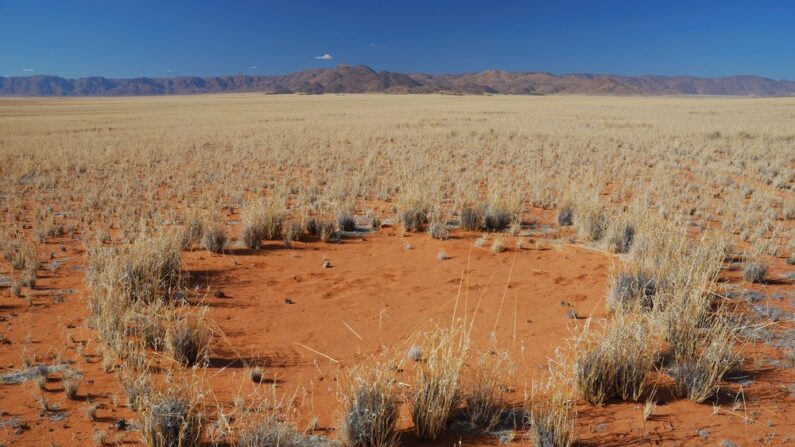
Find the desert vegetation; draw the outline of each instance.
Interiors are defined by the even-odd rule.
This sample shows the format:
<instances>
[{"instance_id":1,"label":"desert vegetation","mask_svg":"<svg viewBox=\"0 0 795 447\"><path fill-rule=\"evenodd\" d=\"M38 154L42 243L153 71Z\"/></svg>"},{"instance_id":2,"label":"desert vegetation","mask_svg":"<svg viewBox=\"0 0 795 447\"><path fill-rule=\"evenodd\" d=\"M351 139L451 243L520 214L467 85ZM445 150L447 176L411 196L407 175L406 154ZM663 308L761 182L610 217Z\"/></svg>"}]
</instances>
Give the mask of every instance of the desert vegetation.
<instances>
[{"instance_id":1,"label":"desert vegetation","mask_svg":"<svg viewBox=\"0 0 795 447\"><path fill-rule=\"evenodd\" d=\"M453 444L562 446L611 443L697 444L776 445L792 442L794 348L795 137L791 124L795 103L792 99L411 96L407 95L286 96L233 94L164 98L0 99L0 404L1 442L11 445L282 446L345 445L359 447Z\"/></svg>"}]
</instances>

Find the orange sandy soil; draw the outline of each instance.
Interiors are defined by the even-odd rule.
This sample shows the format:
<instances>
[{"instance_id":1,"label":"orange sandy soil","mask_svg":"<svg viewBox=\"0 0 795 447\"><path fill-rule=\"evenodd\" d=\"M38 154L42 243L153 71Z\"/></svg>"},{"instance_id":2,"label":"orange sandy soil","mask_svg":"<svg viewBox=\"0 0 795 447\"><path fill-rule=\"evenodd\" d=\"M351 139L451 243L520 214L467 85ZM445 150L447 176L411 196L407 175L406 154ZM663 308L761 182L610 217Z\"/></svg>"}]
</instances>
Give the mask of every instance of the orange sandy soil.
<instances>
[{"instance_id":1,"label":"orange sandy soil","mask_svg":"<svg viewBox=\"0 0 795 447\"><path fill-rule=\"evenodd\" d=\"M440 242L422 233L402 237L398 227L385 227L380 231L336 244L301 242L291 249L272 241L256 254L235 247L222 256L200 251L184 253L183 265L195 286L210 287L205 300L221 333L214 337L210 365L202 374L209 401L231 409L235 396L248 398L274 384L279 395L295 396L304 423L317 416L317 433L333 436L340 417L336 381L340 369L381 351L383 346L404 350L412 333L432 327L432 320L448 324L457 302L456 316L474 320L474 343L484 349L495 325L498 343L509 350L518 369L511 399L519 403L533 381L544 380L548 359L583 320L569 317L572 308L580 316L607 317L604 300L611 265L620 262L617 257L570 242L571 230L566 229L547 235L562 242L538 249L532 242L516 250L514 237L506 237L509 250L498 255L472 245L477 234L456 232L451 240ZM7 341L0 346L0 376L23 369L23 357L35 358L35 363L71 362L85 374L77 402L65 399L59 374L52 375L43 394L52 409L43 412L38 401L41 392L35 382L0 385L1 444L18 446L91 445L94 431L107 431L109 445L141 443L138 431L118 430L113 426L120 417L132 422L136 416L124 406L124 394L114 373L103 373L98 338L87 326L89 313L82 269L86 266L82 242L63 237L39 245L39 258L66 261L53 270L42 268L34 291L30 306L25 299L12 296L7 285L0 290L0 332ZM719 399L719 411L710 403L697 405L660 389L655 414L644 424L641 403L610 403L600 408L578 402L577 432L581 445L719 445L725 439L739 445L779 445L795 441L795 406L792 369L753 359L781 359L783 354L765 343L747 344L743 395L734 396L740 385L730 383ZM455 432L434 443L419 443L411 432L411 423L404 405L400 426L404 445L497 445L495 436L475 437ZM786 297L762 301L792 312L793 280L780 279L752 289ZM254 385L247 375L246 365L262 365L268 383ZM554 227L554 211L534 210L529 220ZM99 403L98 421L90 422L85 411L88 401ZM746 290L737 271L727 270L724 280ZM777 260L770 277L778 278L791 267ZM792 330L792 320L772 324L773 331ZM441 248L452 258L440 262L436 255ZM77 344L83 344L83 359L76 354ZM11 268L4 262L0 273L8 275ZM331 268L321 268L324 257L331 262ZM514 444L529 443L518 434ZM411 382L408 369L400 380ZM213 296L220 289L227 297ZM66 340L70 331L75 343ZM405 240L414 247L406 251Z\"/></svg>"}]
</instances>

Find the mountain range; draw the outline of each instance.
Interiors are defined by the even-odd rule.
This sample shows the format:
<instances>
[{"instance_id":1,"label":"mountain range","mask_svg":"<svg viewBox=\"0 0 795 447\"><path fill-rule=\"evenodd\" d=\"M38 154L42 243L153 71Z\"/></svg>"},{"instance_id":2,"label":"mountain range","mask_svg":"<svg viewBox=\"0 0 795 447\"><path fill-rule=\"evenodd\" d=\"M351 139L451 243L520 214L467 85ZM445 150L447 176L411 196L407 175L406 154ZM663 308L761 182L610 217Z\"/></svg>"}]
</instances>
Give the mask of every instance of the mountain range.
<instances>
[{"instance_id":1,"label":"mountain range","mask_svg":"<svg viewBox=\"0 0 795 447\"><path fill-rule=\"evenodd\" d=\"M711 78L684 76L629 76L594 74L569 74L557 75L540 72L514 72L491 70L476 73L444 74L405 73L383 71L377 72L364 65L340 65L333 68L315 68L278 76L260 76L238 75L210 77L190 77L110 79L102 77L91 77L72 79L46 75L18 77L0 77L0 96L117 96L186 94L236 92L260 92L274 94L368 93L372 92L395 93L505 94L526 95L571 94L606 95L727 95L750 96L795 96L795 81L777 80L755 76L736 76Z\"/></svg>"}]
</instances>

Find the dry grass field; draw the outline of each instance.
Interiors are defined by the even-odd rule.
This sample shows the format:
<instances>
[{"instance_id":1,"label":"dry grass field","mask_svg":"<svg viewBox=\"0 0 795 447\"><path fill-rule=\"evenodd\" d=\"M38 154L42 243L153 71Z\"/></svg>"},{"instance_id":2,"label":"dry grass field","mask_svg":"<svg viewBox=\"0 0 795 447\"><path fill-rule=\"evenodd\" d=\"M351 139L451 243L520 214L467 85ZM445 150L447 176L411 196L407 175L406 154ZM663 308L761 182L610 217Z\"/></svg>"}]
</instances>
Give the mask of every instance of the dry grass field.
<instances>
[{"instance_id":1,"label":"dry grass field","mask_svg":"<svg viewBox=\"0 0 795 447\"><path fill-rule=\"evenodd\" d=\"M788 445L795 437L795 99L556 97L404 95L293 95L227 94L166 97L0 100L0 444L19 446L143 445L153 447L227 445L244 447L345 445L359 447L484 445Z\"/></svg>"}]
</instances>

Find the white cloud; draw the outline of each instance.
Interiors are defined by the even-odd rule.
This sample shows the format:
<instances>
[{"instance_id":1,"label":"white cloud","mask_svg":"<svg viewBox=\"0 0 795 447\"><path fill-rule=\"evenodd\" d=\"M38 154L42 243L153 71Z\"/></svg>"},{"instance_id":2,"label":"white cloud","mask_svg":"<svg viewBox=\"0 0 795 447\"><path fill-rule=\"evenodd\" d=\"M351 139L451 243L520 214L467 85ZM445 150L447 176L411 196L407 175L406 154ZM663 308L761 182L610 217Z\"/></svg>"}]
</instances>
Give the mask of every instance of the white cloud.
<instances>
[{"instance_id":1,"label":"white cloud","mask_svg":"<svg viewBox=\"0 0 795 447\"><path fill-rule=\"evenodd\" d=\"M251 67L250 65L250 69L254 70L255 69L258 67L256 65L252 65Z\"/></svg>"},{"instance_id":2,"label":"white cloud","mask_svg":"<svg viewBox=\"0 0 795 447\"><path fill-rule=\"evenodd\" d=\"M28 72L26 73L35 72L35 69L31 68L24 68L20 70L23 72Z\"/></svg>"},{"instance_id":3,"label":"white cloud","mask_svg":"<svg viewBox=\"0 0 795 447\"><path fill-rule=\"evenodd\" d=\"M165 72L170 73L172 72L172 69L168 68L165 70Z\"/></svg>"},{"instance_id":4,"label":"white cloud","mask_svg":"<svg viewBox=\"0 0 795 447\"><path fill-rule=\"evenodd\" d=\"M379 44L375 43L371 43L370 42L369 47L374 48L376 48L380 46Z\"/></svg>"},{"instance_id":5,"label":"white cloud","mask_svg":"<svg viewBox=\"0 0 795 447\"><path fill-rule=\"evenodd\" d=\"M327 53L320 56L316 56L315 59L318 60L330 60L334 58L329 54Z\"/></svg>"}]
</instances>

